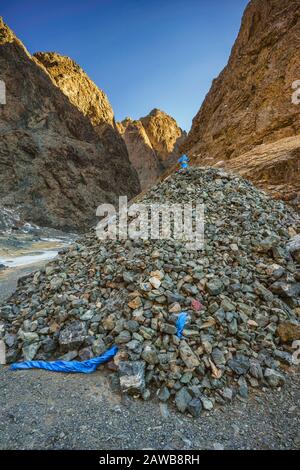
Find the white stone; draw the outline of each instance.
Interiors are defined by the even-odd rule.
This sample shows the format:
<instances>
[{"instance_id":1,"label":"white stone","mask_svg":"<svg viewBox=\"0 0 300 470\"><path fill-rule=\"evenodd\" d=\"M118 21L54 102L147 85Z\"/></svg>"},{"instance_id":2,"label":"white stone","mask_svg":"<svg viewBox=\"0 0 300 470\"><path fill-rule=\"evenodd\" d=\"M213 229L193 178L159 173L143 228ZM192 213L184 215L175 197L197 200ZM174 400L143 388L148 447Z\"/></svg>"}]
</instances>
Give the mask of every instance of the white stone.
<instances>
[{"instance_id":1,"label":"white stone","mask_svg":"<svg viewBox=\"0 0 300 470\"><path fill-rule=\"evenodd\" d=\"M160 287L161 283L161 281L156 277L152 277L148 279L150 280L149 281L154 288L156 289Z\"/></svg>"},{"instance_id":2,"label":"white stone","mask_svg":"<svg viewBox=\"0 0 300 470\"><path fill-rule=\"evenodd\" d=\"M1 365L5 365L6 363L6 349L4 341L0 340L0 363Z\"/></svg>"}]
</instances>

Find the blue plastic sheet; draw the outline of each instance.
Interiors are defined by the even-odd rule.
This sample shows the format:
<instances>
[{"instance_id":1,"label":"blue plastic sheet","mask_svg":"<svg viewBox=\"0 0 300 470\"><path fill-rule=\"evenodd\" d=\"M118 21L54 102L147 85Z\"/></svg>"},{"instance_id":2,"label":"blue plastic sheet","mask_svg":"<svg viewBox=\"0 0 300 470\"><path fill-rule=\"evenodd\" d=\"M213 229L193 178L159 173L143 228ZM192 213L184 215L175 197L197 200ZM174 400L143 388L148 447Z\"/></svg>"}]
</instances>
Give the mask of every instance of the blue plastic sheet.
<instances>
[{"instance_id":1,"label":"blue plastic sheet","mask_svg":"<svg viewBox=\"0 0 300 470\"><path fill-rule=\"evenodd\" d=\"M94 372L98 366L108 361L114 357L118 351L118 346L113 346L100 356L82 362L78 361L55 361L51 362L41 361L31 361L16 363L10 366L10 370L16 371L17 370L25 370L34 368L43 369L55 372L74 373L86 373L86 374Z\"/></svg>"},{"instance_id":2,"label":"blue plastic sheet","mask_svg":"<svg viewBox=\"0 0 300 470\"><path fill-rule=\"evenodd\" d=\"M181 312L178 317L176 324L177 332L177 337L181 339L183 335L183 331L185 324L187 320L187 313L185 312Z\"/></svg>"},{"instance_id":3,"label":"blue plastic sheet","mask_svg":"<svg viewBox=\"0 0 300 470\"><path fill-rule=\"evenodd\" d=\"M178 160L178 161L181 165L181 168L184 169L188 168L188 165L189 159L186 155L182 155Z\"/></svg>"}]
</instances>

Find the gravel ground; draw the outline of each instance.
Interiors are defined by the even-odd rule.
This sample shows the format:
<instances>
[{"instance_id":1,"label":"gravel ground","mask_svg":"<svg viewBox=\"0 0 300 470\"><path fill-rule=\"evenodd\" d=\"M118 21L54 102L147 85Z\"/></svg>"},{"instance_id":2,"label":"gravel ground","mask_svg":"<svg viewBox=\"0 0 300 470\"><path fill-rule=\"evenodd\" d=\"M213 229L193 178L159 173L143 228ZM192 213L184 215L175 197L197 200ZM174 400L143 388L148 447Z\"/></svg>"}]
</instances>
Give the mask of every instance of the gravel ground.
<instances>
[{"instance_id":1,"label":"gravel ground","mask_svg":"<svg viewBox=\"0 0 300 470\"><path fill-rule=\"evenodd\" d=\"M197 419L182 415L170 407L162 409L156 400L145 402L121 395L112 387L109 372L102 370L90 375L79 375L58 374L35 370L12 372L5 365L0 368L0 449L96 449L101 450L122 449L197 449L300 449L300 372L290 376L284 389L280 392L268 390L251 397L247 402L236 401L233 405L216 409L211 413L206 412Z\"/></svg>"}]
</instances>

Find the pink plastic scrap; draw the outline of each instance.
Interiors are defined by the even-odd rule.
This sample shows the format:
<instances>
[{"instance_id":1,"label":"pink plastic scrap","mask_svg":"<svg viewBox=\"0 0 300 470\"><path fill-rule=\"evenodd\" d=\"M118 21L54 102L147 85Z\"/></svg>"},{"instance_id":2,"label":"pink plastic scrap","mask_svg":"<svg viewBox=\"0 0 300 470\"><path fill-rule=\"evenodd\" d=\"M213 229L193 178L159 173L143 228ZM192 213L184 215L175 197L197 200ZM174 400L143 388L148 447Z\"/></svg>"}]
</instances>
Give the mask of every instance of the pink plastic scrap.
<instances>
[{"instance_id":1,"label":"pink plastic scrap","mask_svg":"<svg viewBox=\"0 0 300 470\"><path fill-rule=\"evenodd\" d=\"M203 306L199 300L194 299L191 304L192 307L194 311L201 311L203 307Z\"/></svg>"}]
</instances>

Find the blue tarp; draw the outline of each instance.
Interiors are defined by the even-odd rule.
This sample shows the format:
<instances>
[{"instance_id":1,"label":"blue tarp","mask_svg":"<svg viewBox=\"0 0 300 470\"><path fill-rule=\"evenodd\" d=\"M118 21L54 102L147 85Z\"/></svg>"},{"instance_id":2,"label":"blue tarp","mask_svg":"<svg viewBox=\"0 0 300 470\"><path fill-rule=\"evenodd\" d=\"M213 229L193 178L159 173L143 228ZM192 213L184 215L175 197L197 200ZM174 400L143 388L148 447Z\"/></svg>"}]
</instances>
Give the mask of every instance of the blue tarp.
<instances>
[{"instance_id":1,"label":"blue tarp","mask_svg":"<svg viewBox=\"0 0 300 470\"><path fill-rule=\"evenodd\" d=\"M108 361L114 357L118 351L118 346L113 346L100 356L86 361L63 361L61 360L49 362L43 361L30 361L15 363L9 367L11 371L21 370L26 370L35 368L48 370L53 372L76 373L86 373L86 374L94 372L98 366ZM181 312L178 317L176 324L178 338L182 339L185 324L187 320L187 312Z\"/></svg>"},{"instance_id":2,"label":"blue tarp","mask_svg":"<svg viewBox=\"0 0 300 470\"><path fill-rule=\"evenodd\" d=\"M182 155L178 160L179 163L185 163L189 161L189 159L186 155Z\"/></svg>"},{"instance_id":3,"label":"blue tarp","mask_svg":"<svg viewBox=\"0 0 300 470\"><path fill-rule=\"evenodd\" d=\"M178 161L181 165L181 168L184 169L188 168L189 164L188 166L189 159L186 155L182 155L178 160Z\"/></svg>"},{"instance_id":4,"label":"blue tarp","mask_svg":"<svg viewBox=\"0 0 300 470\"><path fill-rule=\"evenodd\" d=\"M95 371L99 365L107 362L115 356L118 351L118 346L113 346L100 356L83 362L77 361L55 361L51 362L41 361L31 361L16 363L9 368L14 371L19 370L25 370L34 368L43 369L56 372L75 373L91 373Z\"/></svg>"},{"instance_id":5,"label":"blue tarp","mask_svg":"<svg viewBox=\"0 0 300 470\"><path fill-rule=\"evenodd\" d=\"M177 333L178 338L180 338L181 339L183 335L183 331L187 318L187 313L185 312L181 312L179 315L176 323Z\"/></svg>"}]
</instances>

